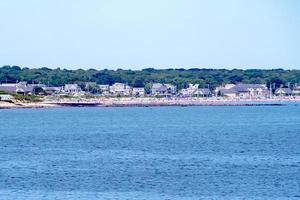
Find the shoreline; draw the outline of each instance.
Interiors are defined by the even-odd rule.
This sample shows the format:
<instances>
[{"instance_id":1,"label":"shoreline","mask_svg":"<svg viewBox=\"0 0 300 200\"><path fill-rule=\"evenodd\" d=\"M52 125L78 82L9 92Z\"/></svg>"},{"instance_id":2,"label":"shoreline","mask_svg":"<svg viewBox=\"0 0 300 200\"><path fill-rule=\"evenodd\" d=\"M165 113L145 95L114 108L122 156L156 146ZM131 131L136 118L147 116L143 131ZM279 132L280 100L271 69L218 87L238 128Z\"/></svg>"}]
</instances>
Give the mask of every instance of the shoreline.
<instances>
[{"instance_id":1,"label":"shoreline","mask_svg":"<svg viewBox=\"0 0 300 200\"><path fill-rule=\"evenodd\" d=\"M64 99L53 101L47 101L36 103L26 103L20 102L16 103L0 101L0 109L28 108L52 108L75 107L149 107L172 106L178 106L182 107L193 106L283 106L290 103L300 103L300 98L285 98L263 99L241 99L219 98L152 98L146 97L140 98L124 97L122 98L112 98L86 99Z\"/></svg>"}]
</instances>

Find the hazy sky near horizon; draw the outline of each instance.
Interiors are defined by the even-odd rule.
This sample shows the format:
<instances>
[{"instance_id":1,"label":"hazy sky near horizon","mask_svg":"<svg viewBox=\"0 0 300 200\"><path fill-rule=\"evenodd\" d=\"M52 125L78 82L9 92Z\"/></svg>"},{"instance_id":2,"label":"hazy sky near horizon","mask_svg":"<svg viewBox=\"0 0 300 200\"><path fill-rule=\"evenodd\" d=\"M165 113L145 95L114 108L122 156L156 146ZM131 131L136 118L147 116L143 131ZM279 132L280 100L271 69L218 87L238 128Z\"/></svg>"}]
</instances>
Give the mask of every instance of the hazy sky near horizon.
<instances>
[{"instance_id":1,"label":"hazy sky near horizon","mask_svg":"<svg viewBox=\"0 0 300 200\"><path fill-rule=\"evenodd\" d=\"M161 68L194 68L273 68L300 69L300 1L296 0L157 0L32 0L0 0L0 46L0 65L18 65L24 67L48 67L53 68L62 67L72 69L81 68L112 69L121 68L139 69L148 67Z\"/></svg>"}]
</instances>

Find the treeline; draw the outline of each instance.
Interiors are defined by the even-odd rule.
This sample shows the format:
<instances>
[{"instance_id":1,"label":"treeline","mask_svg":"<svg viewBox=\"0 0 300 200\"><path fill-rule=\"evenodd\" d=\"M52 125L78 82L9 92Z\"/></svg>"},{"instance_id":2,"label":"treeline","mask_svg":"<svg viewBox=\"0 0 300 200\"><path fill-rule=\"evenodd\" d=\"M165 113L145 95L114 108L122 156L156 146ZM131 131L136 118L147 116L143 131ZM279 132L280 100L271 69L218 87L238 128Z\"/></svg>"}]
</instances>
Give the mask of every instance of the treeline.
<instances>
[{"instance_id":1,"label":"treeline","mask_svg":"<svg viewBox=\"0 0 300 200\"><path fill-rule=\"evenodd\" d=\"M292 87L300 82L300 70L285 70L281 69L267 70L261 70L253 69L245 70L235 69L231 70L223 69L199 69L195 68L189 69L158 69L148 68L141 70L124 70L120 69L116 70L97 70L93 69L83 70L84 69L71 70L56 68L58 69L40 68L35 69L25 68L21 68L18 66L4 66L0 68L0 83L14 83L18 81L26 81L30 83L41 83L53 86L60 86L69 83L83 84L86 82L95 82L99 84L112 84L116 82L122 82L134 87L147 87L147 84L156 82L163 83L170 83L176 85L179 89L187 87L188 83L198 84L202 87L207 87L214 88L222 84L229 83L238 83L271 84L276 87L287 86Z\"/></svg>"}]
</instances>

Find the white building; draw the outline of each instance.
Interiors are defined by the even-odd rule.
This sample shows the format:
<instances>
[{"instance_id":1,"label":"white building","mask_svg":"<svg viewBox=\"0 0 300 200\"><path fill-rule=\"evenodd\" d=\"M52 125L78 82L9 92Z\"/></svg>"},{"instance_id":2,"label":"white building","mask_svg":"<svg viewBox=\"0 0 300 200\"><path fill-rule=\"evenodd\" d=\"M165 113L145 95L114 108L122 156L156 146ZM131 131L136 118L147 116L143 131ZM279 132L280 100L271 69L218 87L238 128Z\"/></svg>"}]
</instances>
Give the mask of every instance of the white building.
<instances>
[{"instance_id":1,"label":"white building","mask_svg":"<svg viewBox=\"0 0 300 200\"><path fill-rule=\"evenodd\" d=\"M110 93L116 96L130 96L132 91L131 87L126 84L122 83L116 83L109 87L109 89Z\"/></svg>"},{"instance_id":2,"label":"white building","mask_svg":"<svg viewBox=\"0 0 300 200\"><path fill-rule=\"evenodd\" d=\"M145 94L145 92L144 88L133 88L132 91L132 95L135 96L144 96Z\"/></svg>"},{"instance_id":3,"label":"white building","mask_svg":"<svg viewBox=\"0 0 300 200\"><path fill-rule=\"evenodd\" d=\"M300 95L300 86L297 86L297 88L296 86L292 92L293 95Z\"/></svg>"},{"instance_id":4,"label":"white building","mask_svg":"<svg viewBox=\"0 0 300 200\"><path fill-rule=\"evenodd\" d=\"M104 91L109 91L109 85L98 85L99 89L103 92Z\"/></svg>"},{"instance_id":5,"label":"white building","mask_svg":"<svg viewBox=\"0 0 300 200\"><path fill-rule=\"evenodd\" d=\"M196 85L190 84L189 83L189 87L181 90L180 93L182 96L190 97L195 95L199 87L199 84L194 84Z\"/></svg>"},{"instance_id":6,"label":"white building","mask_svg":"<svg viewBox=\"0 0 300 200\"><path fill-rule=\"evenodd\" d=\"M189 87L185 89L182 89L180 92L181 95L185 97L190 97L197 96L206 97L211 96L211 91L209 89L205 88L199 88L199 84L194 84L196 85L190 84L189 83Z\"/></svg>"},{"instance_id":7,"label":"white building","mask_svg":"<svg viewBox=\"0 0 300 200\"><path fill-rule=\"evenodd\" d=\"M65 84L64 89L63 87L64 92L68 93L73 94L81 92L81 88L76 84Z\"/></svg>"},{"instance_id":8,"label":"white building","mask_svg":"<svg viewBox=\"0 0 300 200\"><path fill-rule=\"evenodd\" d=\"M11 96L13 95L4 94L0 94L0 101L11 101L13 97Z\"/></svg>"},{"instance_id":9,"label":"white building","mask_svg":"<svg viewBox=\"0 0 300 200\"><path fill-rule=\"evenodd\" d=\"M98 85L99 88L101 92L102 96L109 96L110 95L109 88L110 88L109 85Z\"/></svg>"}]
</instances>

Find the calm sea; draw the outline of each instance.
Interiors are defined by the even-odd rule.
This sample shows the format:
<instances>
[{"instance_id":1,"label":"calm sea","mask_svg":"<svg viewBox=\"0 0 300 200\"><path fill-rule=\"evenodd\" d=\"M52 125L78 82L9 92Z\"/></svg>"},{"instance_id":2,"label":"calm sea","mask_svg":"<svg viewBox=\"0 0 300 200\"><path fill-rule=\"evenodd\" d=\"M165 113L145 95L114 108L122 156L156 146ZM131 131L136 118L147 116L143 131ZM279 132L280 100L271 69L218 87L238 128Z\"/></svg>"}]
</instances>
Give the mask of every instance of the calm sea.
<instances>
[{"instance_id":1,"label":"calm sea","mask_svg":"<svg viewBox=\"0 0 300 200\"><path fill-rule=\"evenodd\" d=\"M229 199L300 199L300 105L291 104L286 106L238 107L172 107L140 108L72 108L50 109L22 109L0 110L0 199L7 200L82 199L86 200L103 199L158 199Z\"/></svg>"}]
</instances>

